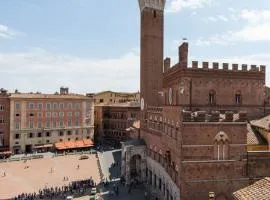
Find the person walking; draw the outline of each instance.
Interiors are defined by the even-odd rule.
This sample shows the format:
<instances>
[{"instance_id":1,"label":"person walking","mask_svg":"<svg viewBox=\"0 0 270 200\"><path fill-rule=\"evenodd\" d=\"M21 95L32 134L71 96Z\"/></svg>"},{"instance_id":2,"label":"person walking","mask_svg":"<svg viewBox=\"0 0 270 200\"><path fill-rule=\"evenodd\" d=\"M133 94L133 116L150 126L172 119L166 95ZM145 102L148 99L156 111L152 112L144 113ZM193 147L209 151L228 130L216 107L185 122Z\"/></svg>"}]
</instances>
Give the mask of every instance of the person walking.
<instances>
[{"instance_id":1,"label":"person walking","mask_svg":"<svg viewBox=\"0 0 270 200\"><path fill-rule=\"evenodd\" d=\"M145 196L145 200L147 200L147 191L145 191L144 196Z\"/></svg>"}]
</instances>

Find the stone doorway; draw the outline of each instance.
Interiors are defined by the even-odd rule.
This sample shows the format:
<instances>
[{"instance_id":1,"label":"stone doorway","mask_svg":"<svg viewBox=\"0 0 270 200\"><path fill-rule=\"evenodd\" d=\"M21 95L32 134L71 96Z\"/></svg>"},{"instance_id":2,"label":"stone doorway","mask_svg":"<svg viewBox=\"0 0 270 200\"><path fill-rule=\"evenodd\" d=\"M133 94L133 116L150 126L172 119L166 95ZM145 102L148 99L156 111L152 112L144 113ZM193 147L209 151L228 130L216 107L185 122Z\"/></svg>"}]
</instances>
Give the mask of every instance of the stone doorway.
<instances>
[{"instance_id":1,"label":"stone doorway","mask_svg":"<svg viewBox=\"0 0 270 200\"><path fill-rule=\"evenodd\" d=\"M130 174L131 180L139 181L140 182L142 181L141 177L142 173L141 168L141 163L142 159L140 155L136 154L137 155L133 155L130 160Z\"/></svg>"},{"instance_id":2,"label":"stone doorway","mask_svg":"<svg viewBox=\"0 0 270 200\"><path fill-rule=\"evenodd\" d=\"M32 145L25 145L25 153L32 153Z\"/></svg>"}]
</instances>

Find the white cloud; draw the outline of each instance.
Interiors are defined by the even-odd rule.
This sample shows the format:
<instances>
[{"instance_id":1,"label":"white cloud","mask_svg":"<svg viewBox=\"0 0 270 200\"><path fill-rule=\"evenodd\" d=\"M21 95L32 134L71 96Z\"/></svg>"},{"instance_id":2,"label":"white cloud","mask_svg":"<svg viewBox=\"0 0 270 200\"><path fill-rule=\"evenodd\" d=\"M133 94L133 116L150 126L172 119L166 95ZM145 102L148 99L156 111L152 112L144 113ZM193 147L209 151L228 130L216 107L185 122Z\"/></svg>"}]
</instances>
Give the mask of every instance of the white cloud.
<instances>
[{"instance_id":1,"label":"white cloud","mask_svg":"<svg viewBox=\"0 0 270 200\"><path fill-rule=\"evenodd\" d=\"M205 19L204 21L209 22L216 22L220 21L227 22L229 21L229 18L223 15L219 15L215 17L213 16L211 16Z\"/></svg>"},{"instance_id":2,"label":"white cloud","mask_svg":"<svg viewBox=\"0 0 270 200\"><path fill-rule=\"evenodd\" d=\"M228 8L229 11L233 13L237 12L236 11L236 9L234 8L230 8L232 7Z\"/></svg>"},{"instance_id":3,"label":"white cloud","mask_svg":"<svg viewBox=\"0 0 270 200\"><path fill-rule=\"evenodd\" d=\"M0 83L1 86L10 90L17 88L22 91L30 91L55 92L61 85L70 86L71 91L83 93L102 90L131 91L137 91L139 88L139 55L132 51L116 58L104 59L93 59L83 58L66 55L56 54L37 48L28 52L16 53L0 53L0 72L1 76Z\"/></svg>"},{"instance_id":4,"label":"white cloud","mask_svg":"<svg viewBox=\"0 0 270 200\"><path fill-rule=\"evenodd\" d=\"M200 37L196 40L194 41L194 45L199 46L208 46L214 44L224 45L233 44L232 41L233 43L233 38L231 37L231 33L229 32L225 34L219 34L206 38Z\"/></svg>"},{"instance_id":5,"label":"white cloud","mask_svg":"<svg viewBox=\"0 0 270 200\"><path fill-rule=\"evenodd\" d=\"M250 25L241 30L237 31L233 33L232 34L235 40L241 41L270 41L270 23L263 23L265 24L251 25Z\"/></svg>"},{"instance_id":6,"label":"white cloud","mask_svg":"<svg viewBox=\"0 0 270 200\"><path fill-rule=\"evenodd\" d=\"M227 22L229 20L226 16L220 15L217 17L222 21Z\"/></svg>"},{"instance_id":7,"label":"white cloud","mask_svg":"<svg viewBox=\"0 0 270 200\"><path fill-rule=\"evenodd\" d=\"M167 11L170 12L179 12L181 9L186 8L196 9L199 8L209 5L210 5L212 0L171 0L168 7Z\"/></svg>"},{"instance_id":8,"label":"white cloud","mask_svg":"<svg viewBox=\"0 0 270 200\"><path fill-rule=\"evenodd\" d=\"M194 10L191 14L191 16L193 16L197 15L197 12L195 11Z\"/></svg>"},{"instance_id":9,"label":"white cloud","mask_svg":"<svg viewBox=\"0 0 270 200\"><path fill-rule=\"evenodd\" d=\"M242 10L238 16L234 15L231 16L235 17L230 19L236 20L240 19L243 21L244 25L241 29L230 31L217 35L212 36L205 38L200 37L195 41L195 45L199 45L222 44L233 44L236 42L245 42L250 41L248 42L257 41L270 41L270 10ZM217 17L210 17L206 20L208 21L217 22L219 17L219 19L224 21L228 21L228 18L224 16L220 15Z\"/></svg>"},{"instance_id":10,"label":"white cloud","mask_svg":"<svg viewBox=\"0 0 270 200\"><path fill-rule=\"evenodd\" d=\"M4 25L1 25L0 23L0 39L13 39L14 37L17 33L16 31L12 30L11 29Z\"/></svg>"},{"instance_id":11,"label":"white cloud","mask_svg":"<svg viewBox=\"0 0 270 200\"><path fill-rule=\"evenodd\" d=\"M242 19L248 21L250 23L262 23L269 22L270 20L270 10L249 10L245 9L241 11L240 16Z\"/></svg>"},{"instance_id":12,"label":"white cloud","mask_svg":"<svg viewBox=\"0 0 270 200\"><path fill-rule=\"evenodd\" d=\"M215 22L219 21L218 20L218 18L211 16L207 18L206 21Z\"/></svg>"}]
</instances>

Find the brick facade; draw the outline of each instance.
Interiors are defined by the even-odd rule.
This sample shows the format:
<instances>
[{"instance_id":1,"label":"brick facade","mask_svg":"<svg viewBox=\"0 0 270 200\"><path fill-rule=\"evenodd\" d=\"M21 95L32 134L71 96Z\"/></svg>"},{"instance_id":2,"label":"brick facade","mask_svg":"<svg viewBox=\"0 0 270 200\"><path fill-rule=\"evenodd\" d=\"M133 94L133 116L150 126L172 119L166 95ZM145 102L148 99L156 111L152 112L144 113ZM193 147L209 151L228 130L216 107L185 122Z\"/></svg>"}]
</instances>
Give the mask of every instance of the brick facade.
<instances>
[{"instance_id":1,"label":"brick facade","mask_svg":"<svg viewBox=\"0 0 270 200\"><path fill-rule=\"evenodd\" d=\"M109 143L118 145L120 142L125 141L130 138L126 129L130 127L139 117L139 113L140 109L138 102L125 102L127 103L122 103L106 105L96 105L95 108L95 140L101 143Z\"/></svg>"},{"instance_id":2,"label":"brick facade","mask_svg":"<svg viewBox=\"0 0 270 200\"><path fill-rule=\"evenodd\" d=\"M10 132L9 125L10 127L10 106L9 95L8 95L6 90L2 89L0 91L0 152L9 150Z\"/></svg>"},{"instance_id":3,"label":"brick facade","mask_svg":"<svg viewBox=\"0 0 270 200\"><path fill-rule=\"evenodd\" d=\"M200 67L197 61L192 62L192 66L188 66L188 44L185 40L179 48L179 62L171 67L170 58L166 58L162 65L163 55L164 1L152 0L140 0L141 20L141 105L141 115L140 136L145 141L147 156L146 177L147 185L155 198L168 200L189 199L207 199L210 191L216 193L216 199L230 199L233 192L249 184L249 177L269 176L267 169L269 165L269 161L262 161L262 157L268 158L265 153L258 156L253 156L250 164L246 147L247 141L247 127L246 120L265 115L266 107L264 91L265 77L265 66L250 66L224 63L221 68L217 62L210 67L209 62L203 62ZM153 171L153 166L159 166L159 171ZM170 190L176 186L180 191Z\"/></svg>"}]
</instances>

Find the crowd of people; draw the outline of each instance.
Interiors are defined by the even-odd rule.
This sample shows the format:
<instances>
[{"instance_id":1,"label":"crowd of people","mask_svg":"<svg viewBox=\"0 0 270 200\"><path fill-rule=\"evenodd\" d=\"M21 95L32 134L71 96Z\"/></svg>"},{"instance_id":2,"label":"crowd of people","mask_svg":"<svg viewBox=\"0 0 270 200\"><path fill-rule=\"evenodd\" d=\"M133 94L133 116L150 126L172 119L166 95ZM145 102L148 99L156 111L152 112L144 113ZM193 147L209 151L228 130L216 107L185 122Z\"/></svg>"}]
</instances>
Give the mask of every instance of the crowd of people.
<instances>
[{"instance_id":1,"label":"crowd of people","mask_svg":"<svg viewBox=\"0 0 270 200\"><path fill-rule=\"evenodd\" d=\"M87 190L97 186L96 185L91 176L91 178L89 179L78 181L74 181L70 183L69 184L68 186L56 187L46 187L43 189L39 190L39 191L37 194L36 192L28 194L27 193L23 193L14 198L14 200L30 200L49 199L65 199L66 196L71 195L75 195L80 196L84 195Z\"/></svg>"}]
</instances>

